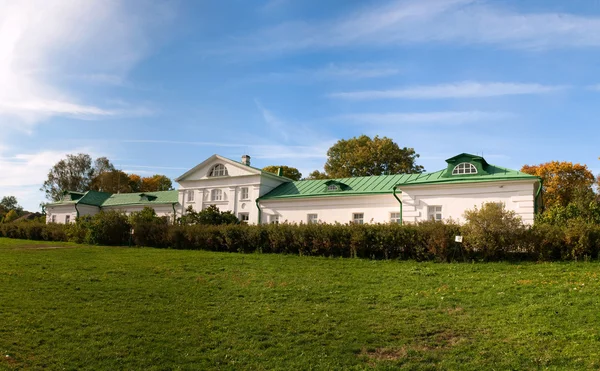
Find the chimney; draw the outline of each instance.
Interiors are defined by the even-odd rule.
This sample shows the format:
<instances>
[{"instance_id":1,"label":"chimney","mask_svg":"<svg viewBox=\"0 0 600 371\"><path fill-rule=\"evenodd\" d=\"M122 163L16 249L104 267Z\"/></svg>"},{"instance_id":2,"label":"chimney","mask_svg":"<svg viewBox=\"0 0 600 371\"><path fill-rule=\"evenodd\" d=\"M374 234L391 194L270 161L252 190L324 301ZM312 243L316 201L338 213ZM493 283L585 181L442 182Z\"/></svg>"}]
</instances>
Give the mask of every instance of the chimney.
<instances>
[{"instance_id":1,"label":"chimney","mask_svg":"<svg viewBox=\"0 0 600 371\"><path fill-rule=\"evenodd\" d=\"M283 177L283 171L281 167L278 167L277 174L277 175L281 177L282 175Z\"/></svg>"},{"instance_id":2,"label":"chimney","mask_svg":"<svg viewBox=\"0 0 600 371\"><path fill-rule=\"evenodd\" d=\"M249 155L243 155L241 161L241 163L245 165L250 166L250 159L251 159Z\"/></svg>"}]
</instances>

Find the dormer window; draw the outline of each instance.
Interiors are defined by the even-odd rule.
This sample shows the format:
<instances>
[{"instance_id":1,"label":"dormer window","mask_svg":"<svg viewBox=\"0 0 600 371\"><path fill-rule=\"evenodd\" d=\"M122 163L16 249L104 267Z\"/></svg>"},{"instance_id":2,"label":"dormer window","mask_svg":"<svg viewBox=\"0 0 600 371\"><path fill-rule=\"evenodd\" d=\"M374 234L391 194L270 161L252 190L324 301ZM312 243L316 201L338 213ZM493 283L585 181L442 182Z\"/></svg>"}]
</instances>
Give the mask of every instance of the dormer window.
<instances>
[{"instance_id":1,"label":"dormer window","mask_svg":"<svg viewBox=\"0 0 600 371\"><path fill-rule=\"evenodd\" d=\"M473 164L465 162L463 162L454 167L453 172L452 170L452 175L473 174L477 174L477 169Z\"/></svg>"},{"instance_id":2,"label":"dormer window","mask_svg":"<svg viewBox=\"0 0 600 371\"><path fill-rule=\"evenodd\" d=\"M327 191L337 191L339 190L339 186L335 184L332 184L327 186Z\"/></svg>"},{"instance_id":3,"label":"dormer window","mask_svg":"<svg viewBox=\"0 0 600 371\"><path fill-rule=\"evenodd\" d=\"M325 182L326 187L325 190L327 192L332 192L345 191L349 187L343 183L340 182L335 180L329 180Z\"/></svg>"},{"instance_id":4,"label":"dormer window","mask_svg":"<svg viewBox=\"0 0 600 371\"><path fill-rule=\"evenodd\" d=\"M226 167L222 164L216 164L211 170L209 174L209 177L215 177L224 176L228 176L228 172Z\"/></svg>"}]
</instances>

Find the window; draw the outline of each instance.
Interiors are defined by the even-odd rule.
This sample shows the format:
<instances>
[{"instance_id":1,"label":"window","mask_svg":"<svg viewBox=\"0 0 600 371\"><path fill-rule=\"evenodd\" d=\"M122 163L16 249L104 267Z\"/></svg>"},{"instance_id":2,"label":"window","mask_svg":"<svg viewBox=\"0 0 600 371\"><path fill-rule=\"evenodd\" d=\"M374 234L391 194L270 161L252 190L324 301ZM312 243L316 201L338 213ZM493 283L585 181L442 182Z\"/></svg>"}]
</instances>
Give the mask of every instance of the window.
<instances>
[{"instance_id":1,"label":"window","mask_svg":"<svg viewBox=\"0 0 600 371\"><path fill-rule=\"evenodd\" d=\"M210 177L227 176L228 176L228 172L226 167L222 164L216 164L211 170L209 174Z\"/></svg>"},{"instance_id":2,"label":"window","mask_svg":"<svg viewBox=\"0 0 600 371\"><path fill-rule=\"evenodd\" d=\"M352 219L353 223L358 224L364 224L364 213L353 213L353 215Z\"/></svg>"},{"instance_id":3,"label":"window","mask_svg":"<svg viewBox=\"0 0 600 371\"><path fill-rule=\"evenodd\" d=\"M244 224L248 224L249 220L249 214L247 213L239 213L238 216L239 221L240 219L240 223Z\"/></svg>"},{"instance_id":4,"label":"window","mask_svg":"<svg viewBox=\"0 0 600 371\"><path fill-rule=\"evenodd\" d=\"M187 201L190 202L194 202L194 190L188 190L186 194L187 198Z\"/></svg>"},{"instance_id":5,"label":"window","mask_svg":"<svg viewBox=\"0 0 600 371\"><path fill-rule=\"evenodd\" d=\"M428 220L431 220L440 221L443 219L442 212L442 206L428 206Z\"/></svg>"},{"instance_id":6,"label":"window","mask_svg":"<svg viewBox=\"0 0 600 371\"><path fill-rule=\"evenodd\" d=\"M452 172L453 175L468 174L477 174L477 170L475 166L473 164L464 162L466 163L461 163L456 166L455 167Z\"/></svg>"},{"instance_id":7,"label":"window","mask_svg":"<svg viewBox=\"0 0 600 371\"><path fill-rule=\"evenodd\" d=\"M242 189L241 187L241 198L242 200L246 200L249 199L249 191L247 187L243 187Z\"/></svg>"},{"instance_id":8,"label":"window","mask_svg":"<svg viewBox=\"0 0 600 371\"><path fill-rule=\"evenodd\" d=\"M279 215L271 215L270 214L269 219L270 224L279 224Z\"/></svg>"},{"instance_id":9,"label":"window","mask_svg":"<svg viewBox=\"0 0 600 371\"><path fill-rule=\"evenodd\" d=\"M56 215L52 215L51 217L51 221L52 223L56 223Z\"/></svg>"},{"instance_id":10,"label":"window","mask_svg":"<svg viewBox=\"0 0 600 371\"><path fill-rule=\"evenodd\" d=\"M390 214L390 222L393 223L400 223L401 219L400 217L400 213L398 212L393 212L391 213Z\"/></svg>"},{"instance_id":11,"label":"window","mask_svg":"<svg viewBox=\"0 0 600 371\"><path fill-rule=\"evenodd\" d=\"M327 191L338 191L339 189L339 187L337 185L333 184L329 185L328 184Z\"/></svg>"},{"instance_id":12,"label":"window","mask_svg":"<svg viewBox=\"0 0 600 371\"><path fill-rule=\"evenodd\" d=\"M70 215L66 215L65 218L65 224L71 223L70 222Z\"/></svg>"},{"instance_id":13,"label":"window","mask_svg":"<svg viewBox=\"0 0 600 371\"><path fill-rule=\"evenodd\" d=\"M307 214L307 223L310 224L314 224L318 223L318 214Z\"/></svg>"},{"instance_id":14,"label":"window","mask_svg":"<svg viewBox=\"0 0 600 371\"><path fill-rule=\"evenodd\" d=\"M214 201L221 201L223 198L223 194L222 190L218 189L213 189L211 192L211 200Z\"/></svg>"}]
</instances>

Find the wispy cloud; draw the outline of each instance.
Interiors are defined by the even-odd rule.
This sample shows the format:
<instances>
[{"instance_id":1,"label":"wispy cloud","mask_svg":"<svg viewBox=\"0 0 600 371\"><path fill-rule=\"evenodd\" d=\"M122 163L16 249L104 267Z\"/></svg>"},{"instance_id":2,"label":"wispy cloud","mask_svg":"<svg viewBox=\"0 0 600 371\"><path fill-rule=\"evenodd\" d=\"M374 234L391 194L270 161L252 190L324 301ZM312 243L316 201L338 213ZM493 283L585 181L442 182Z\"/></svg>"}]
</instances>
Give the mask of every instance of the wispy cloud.
<instances>
[{"instance_id":1,"label":"wispy cloud","mask_svg":"<svg viewBox=\"0 0 600 371\"><path fill-rule=\"evenodd\" d=\"M496 82L486 83L466 81L452 84L447 84L424 86L417 86L388 90L370 90L333 93L328 96L335 98L354 100L389 99L433 99L456 98L476 98L491 97L511 95L520 95L543 94L549 93L564 89L564 86L556 86L537 84Z\"/></svg>"},{"instance_id":2,"label":"wispy cloud","mask_svg":"<svg viewBox=\"0 0 600 371\"><path fill-rule=\"evenodd\" d=\"M362 113L343 115L336 118L338 120L343 120L376 125L411 124L437 124L452 125L474 123L478 123L483 121L503 119L515 116L511 113L501 112L469 111L443 111L441 112L420 112L398 113Z\"/></svg>"},{"instance_id":3,"label":"wispy cloud","mask_svg":"<svg viewBox=\"0 0 600 371\"><path fill-rule=\"evenodd\" d=\"M400 73L400 69L392 66L381 64L359 64L355 65L339 64L331 63L323 67L309 69L305 68L292 70L283 72L274 72L250 77L244 82L271 82L275 83L290 82L302 84L336 80L353 80L379 78L392 76Z\"/></svg>"},{"instance_id":4,"label":"wispy cloud","mask_svg":"<svg viewBox=\"0 0 600 371\"><path fill-rule=\"evenodd\" d=\"M115 0L75 2L64 0L43 1L35 0L24 0L16 2L1 1L0 24L0 115L30 126L52 116L65 116L86 118L111 116L124 113L124 108L114 109L84 102L77 96L74 87L58 84L56 76L67 75L86 75L91 71L96 71L94 79L117 83L148 51L150 43L144 22L151 22L157 18L141 16L132 17L123 3Z\"/></svg>"},{"instance_id":5,"label":"wispy cloud","mask_svg":"<svg viewBox=\"0 0 600 371\"><path fill-rule=\"evenodd\" d=\"M325 21L309 22L287 22L261 31L249 37L243 37L238 45L234 45L232 51L240 51L265 53L270 52L278 53L304 50L356 46L378 46L429 42L461 44L489 44L507 48L517 48L533 50L580 47L600 47L600 17L547 12L536 12L521 13L495 2L472 0L404 0L390 2L382 6L366 7L341 17Z\"/></svg>"}]
</instances>

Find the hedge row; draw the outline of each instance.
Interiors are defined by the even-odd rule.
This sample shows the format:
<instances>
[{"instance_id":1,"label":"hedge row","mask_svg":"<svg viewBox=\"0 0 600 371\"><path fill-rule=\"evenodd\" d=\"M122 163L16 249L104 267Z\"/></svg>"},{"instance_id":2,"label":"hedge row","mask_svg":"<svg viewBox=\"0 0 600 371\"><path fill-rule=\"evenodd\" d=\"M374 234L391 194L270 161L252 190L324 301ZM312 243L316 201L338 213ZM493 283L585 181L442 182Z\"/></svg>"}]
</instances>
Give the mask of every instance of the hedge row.
<instances>
[{"instance_id":1,"label":"hedge row","mask_svg":"<svg viewBox=\"0 0 600 371\"><path fill-rule=\"evenodd\" d=\"M518 228L510 230L495 229L487 226L483 235L472 228L462 227L454 223L427 222L408 225L387 224L365 225L327 225L323 224L295 225L288 224L251 226L247 225L188 225L170 225L158 218L151 221L132 221L125 216L115 213L108 213L102 217L83 219L72 225L48 224L29 222L0 224L0 237L53 241L68 241L107 245L129 245L129 228L136 229L131 241L133 245L180 249L198 249L214 251L251 253L256 252L338 257L356 257L378 259L403 259L448 261L479 260L574 260L592 258L596 259L600 250L600 226L582 221L574 221L562 226L543 224L537 225L532 228ZM455 235L463 234L463 243L455 243Z\"/></svg>"}]
</instances>

